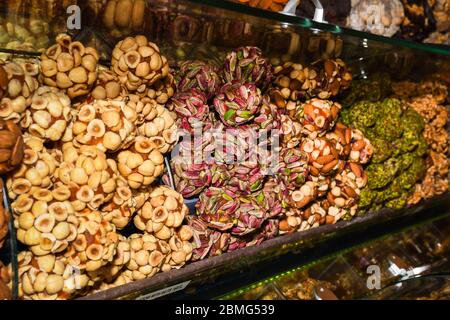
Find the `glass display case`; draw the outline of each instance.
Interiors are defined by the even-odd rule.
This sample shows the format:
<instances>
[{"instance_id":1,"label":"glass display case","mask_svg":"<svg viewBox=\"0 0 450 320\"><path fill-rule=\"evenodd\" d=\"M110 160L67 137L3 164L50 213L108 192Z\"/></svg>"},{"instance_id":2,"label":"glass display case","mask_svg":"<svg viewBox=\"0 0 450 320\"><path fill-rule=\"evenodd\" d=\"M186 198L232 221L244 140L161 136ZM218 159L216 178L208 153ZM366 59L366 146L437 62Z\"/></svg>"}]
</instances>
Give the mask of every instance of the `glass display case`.
<instances>
[{"instance_id":1,"label":"glass display case","mask_svg":"<svg viewBox=\"0 0 450 320\"><path fill-rule=\"evenodd\" d=\"M446 217L433 221L427 221L398 232L349 248L343 251L338 251L322 261L300 266L279 274L274 274L269 278L220 296L219 299L297 300L366 299L448 299L448 274L449 268L448 243L448 235L443 227L449 225L450 219ZM380 281L377 287L373 277L375 268Z\"/></svg>"},{"instance_id":2,"label":"glass display case","mask_svg":"<svg viewBox=\"0 0 450 320\"><path fill-rule=\"evenodd\" d=\"M446 91L450 80L450 52L447 46L417 43L406 40L382 37L292 15L270 12L225 1L164 0L46 1L9 0L0 3L0 59L28 59L37 65L39 57L45 57L46 63L41 63L42 74L39 80L50 86L58 86L57 80L63 82L65 75L76 77L70 67L57 78L54 73L45 80L44 68L51 65L54 52L48 48L64 47L64 39L58 34L69 33L72 43L80 42L87 47L82 56L92 54L92 48L97 49L99 68L110 69L112 73L121 62L116 44L127 37L143 34L160 48L156 50L153 46L150 52L167 57L167 72L177 69L180 60L201 60L215 66L222 66L230 51L243 46L257 46L276 72L283 69L290 83L266 94L279 109L287 108L285 99L295 103L303 99L317 97L338 101L343 104L343 112L361 100L368 100L374 103L393 96L407 100L409 95L433 94L440 97L439 106L446 106L449 102ZM290 269L302 262L307 265L316 262L331 253L425 220L446 215L449 211L450 201L446 173L441 176L439 191L432 188L417 189L417 198L406 206L406 194L378 202L359 214L347 214L345 219L335 218L297 216L305 225L292 226L285 216L275 224L289 223L287 231L266 238L249 241L238 238L237 242L242 248L215 256L207 254L197 261L127 283L101 285L98 274L84 274L93 288L80 291L72 297L83 299L152 299L160 297L169 298L213 298L264 278ZM354 297L364 293L365 282L361 280L360 270L354 267L358 256L335 260L330 272L319 268L312 273L299 275L288 281L291 285L275 282L265 285L249 295L255 298L265 298L296 296L309 296L316 293L308 289L296 294L295 283L304 281L331 291L340 299ZM415 242L410 245L416 252L401 262L409 264L427 258L432 259L425 247L418 253ZM62 85L72 100L72 107L77 108L94 99L92 95L84 101L73 93L71 83ZM410 145L416 147L416 141L404 141L405 145L392 145L392 150L407 148L402 160L409 165ZM121 231L120 240L136 233L140 228L131 222ZM416 182L430 183L423 172L412 183L403 175L411 195ZM177 172L168 165L169 185L182 193L176 181ZM184 199L189 208L194 217L198 194ZM133 91L133 75L122 74L128 90ZM300 66L300 70L312 70L300 75L289 68L293 65ZM356 112L347 111L348 123L359 122L352 117ZM169 96L164 82L157 94ZM346 273L336 285L334 272ZM45 148L59 148L58 143L46 142ZM346 281L362 282L348 290ZM228 111L221 120L237 119ZM16 247L27 248L17 243L9 245L17 252ZM383 106L390 112L390 99ZM340 90L349 85L349 77L353 79L348 90ZM82 67L89 71L90 65L87 61ZM420 156L425 164L426 149ZM431 237L423 246L433 245ZM446 160L446 150L438 154ZM153 74L156 82L164 77ZM394 260L400 255L396 250L393 254ZM172 160L167 151L166 163ZM157 178L153 185L164 182ZM133 60L130 69L137 69ZM89 81L89 72L82 83ZM16 199L8 198L9 205ZM117 148L109 153L115 156ZM383 205L389 203L390 209Z\"/></svg>"}]
</instances>

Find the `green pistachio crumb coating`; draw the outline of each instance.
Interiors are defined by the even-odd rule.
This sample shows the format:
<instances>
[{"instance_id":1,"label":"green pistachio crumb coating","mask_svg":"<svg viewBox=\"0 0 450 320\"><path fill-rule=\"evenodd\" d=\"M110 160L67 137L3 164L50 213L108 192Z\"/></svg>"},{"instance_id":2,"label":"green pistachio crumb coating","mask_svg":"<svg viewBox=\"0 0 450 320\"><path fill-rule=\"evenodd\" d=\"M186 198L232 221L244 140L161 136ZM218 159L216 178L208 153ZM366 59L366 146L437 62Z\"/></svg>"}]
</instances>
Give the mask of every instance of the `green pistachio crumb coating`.
<instances>
[{"instance_id":1,"label":"green pistachio crumb coating","mask_svg":"<svg viewBox=\"0 0 450 320\"><path fill-rule=\"evenodd\" d=\"M387 98L382 101L374 102L369 100L359 101L344 109L341 113L341 121L348 126L361 130L371 141L373 148L373 154L372 159L365 169L368 177L368 186L362 190L359 199L359 215L385 207L396 209L400 209L406 206L407 200L413 189L415 184L423 178L426 170L425 156L428 146L422 134L424 127L424 122L421 116L415 111L406 107L399 99Z\"/></svg>"}]
</instances>

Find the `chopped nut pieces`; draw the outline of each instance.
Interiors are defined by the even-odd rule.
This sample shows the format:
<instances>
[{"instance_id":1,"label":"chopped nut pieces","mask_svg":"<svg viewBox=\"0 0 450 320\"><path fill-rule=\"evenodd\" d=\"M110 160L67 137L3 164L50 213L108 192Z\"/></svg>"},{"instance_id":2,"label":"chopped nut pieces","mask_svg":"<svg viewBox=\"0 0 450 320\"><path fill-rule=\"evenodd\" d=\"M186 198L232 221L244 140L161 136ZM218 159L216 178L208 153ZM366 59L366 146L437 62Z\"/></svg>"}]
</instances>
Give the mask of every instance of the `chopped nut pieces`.
<instances>
[{"instance_id":1,"label":"chopped nut pieces","mask_svg":"<svg viewBox=\"0 0 450 320\"><path fill-rule=\"evenodd\" d=\"M414 193L408 201L408 203L414 204L418 203L421 199L428 199L446 192L449 187L448 175L449 169L449 162L447 157L448 149L448 133L446 127L448 115L448 111L446 107L438 104L431 94L413 98L409 104L409 107L415 110L424 118L425 124L423 135L429 146L427 161L427 169L425 177L421 183L416 184Z\"/></svg>"}]
</instances>

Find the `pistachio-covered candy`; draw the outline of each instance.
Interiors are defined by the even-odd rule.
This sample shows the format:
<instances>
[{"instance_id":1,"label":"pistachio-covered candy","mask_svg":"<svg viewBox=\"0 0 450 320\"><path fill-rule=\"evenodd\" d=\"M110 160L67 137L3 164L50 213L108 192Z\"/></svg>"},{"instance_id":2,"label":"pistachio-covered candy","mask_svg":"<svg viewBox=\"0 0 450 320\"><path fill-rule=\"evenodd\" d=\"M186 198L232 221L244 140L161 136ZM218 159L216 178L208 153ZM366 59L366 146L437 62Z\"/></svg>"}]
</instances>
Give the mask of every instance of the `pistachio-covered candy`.
<instances>
[{"instance_id":1,"label":"pistachio-covered candy","mask_svg":"<svg viewBox=\"0 0 450 320\"><path fill-rule=\"evenodd\" d=\"M59 34L56 38L56 43L45 51L41 56L40 72L40 79L43 84L60 89L66 92L68 96L72 99L77 97L86 96L90 91L97 80L99 56L95 48L89 47L85 47L80 41L73 41L69 35L65 34Z\"/></svg>"},{"instance_id":2,"label":"pistachio-covered candy","mask_svg":"<svg viewBox=\"0 0 450 320\"><path fill-rule=\"evenodd\" d=\"M221 80L218 74L218 70L212 65L200 60L187 60L179 63L179 68L176 73L177 83L177 88L179 92L185 92L191 89L197 89L204 93L208 99L212 98L218 91L221 85Z\"/></svg>"},{"instance_id":3,"label":"pistachio-covered candy","mask_svg":"<svg viewBox=\"0 0 450 320\"><path fill-rule=\"evenodd\" d=\"M228 53L224 60L223 77L224 82L231 82L236 80L254 84L259 88L264 91L271 81L273 76L272 71L272 66L268 60L262 54L261 50L256 47L247 46L245 47L241 47Z\"/></svg>"},{"instance_id":4,"label":"pistachio-covered candy","mask_svg":"<svg viewBox=\"0 0 450 320\"><path fill-rule=\"evenodd\" d=\"M135 123L137 116L136 111L131 107L126 104L126 102L117 100L97 100L92 103L87 103L80 106L78 114L72 128L72 132L74 137L74 143L81 145L93 145L104 152L114 152L131 144L135 136Z\"/></svg>"},{"instance_id":5,"label":"pistachio-covered candy","mask_svg":"<svg viewBox=\"0 0 450 320\"><path fill-rule=\"evenodd\" d=\"M255 118L260 109L262 101L261 91L255 85L250 83L235 82L224 84L214 99L214 106L224 124L231 126L236 126L250 121Z\"/></svg>"}]
</instances>

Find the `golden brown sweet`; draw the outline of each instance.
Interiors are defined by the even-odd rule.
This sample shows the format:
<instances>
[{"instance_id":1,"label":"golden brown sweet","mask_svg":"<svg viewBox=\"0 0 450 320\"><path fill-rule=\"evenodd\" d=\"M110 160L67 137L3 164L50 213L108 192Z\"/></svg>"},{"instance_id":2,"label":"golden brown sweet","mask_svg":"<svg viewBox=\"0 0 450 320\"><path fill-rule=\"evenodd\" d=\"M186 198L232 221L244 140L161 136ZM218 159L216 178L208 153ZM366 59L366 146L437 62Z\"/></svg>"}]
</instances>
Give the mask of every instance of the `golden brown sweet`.
<instances>
[{"instance_id":1,"label":"golden brown sweet","mask_svg":"<svg viewBox=\"0 0 450 320\"><path fill-rule=\"evenodd\" d=\"M35 188L30 192L19 196L11 205L14 211L17 240L29 246L32 253L37 256L60 253L67 249L69 244L75 240L77 233L78 220L75 215L75 211L69 199L61 199L60 195L45 188Z\"/></svg>"},{"instance_id":2,"label":"golden brown sweet","mask_svg":"<svg viewBox=\"0 0 450 320\"><path fill-rule=\"evenodd\" d=\"M158 239L165 240L169 240L175 233L175 229L181 226L184 219L188 213L188 209L183 201L183 197L176 191L164 186L162 186L155 189L150 193L149 198L138 212L134 219L134 222L137 228L151 234L154 234Z\"/></svg>"},{"instance_id":3,"label":"golden brown sweet","mask_svg":"<svg viewBox=\"0 0 450 320\"><path fill-rule=\"evenodd\" d=\"M87 209L77 213L79 224L77 230L77 238L68 248L64 255L72 266L88 272L95 271L113 261L114 257L119 241L119 237L115 230L114 225L106 221L99 212Z\"/></svg>"},{"instance_id":4,"label":"golden brown sweet","mask_svg":"<svg viewBox=\"0 0 450 320\"><path fill-rule=\"evenodd\" d=\"M169 76L169 66L166 57L161 54L159 48L155 43L151 42L143 35L139 35L134 37L128 37L118 42L112 53L112 70L116 73L119 78L120 82L126 86L128 90L133 91L143 92L147 86L151 85L159 79Z\"/></svg>"},{"instance_id":5,"label":"golden brown sweet","mask_svg":"<svg viewBox=\"0 0 450 320\"><path fill-rule=\"evenodd\" d=\"M24 144L21 129L11 120L4 120L0 117L0 174L3 174L12 170L18 166L21 162L23 158L24 152Z\"/></svg>"},{"instance_id":6,"label":"golden brown sweet","mask_svg":"<svg viewBox=\"0 0 450 320\"><path fill-rule=\"evenodd\" d=\"M102 22L108 29L112 30L112 34L116 35L121 34L125 34L131 32L135 32L142 31L145 22L146 8L146 0L108 0L104 9Z\"/></svg>"},{"instance_id":7,"label":"golden brown sweet","mask_svg":"<svg viewBox=\"0 0 450 320\"><path fill-rule=\"evenodd\" d=\"M14 199L23 194L28 194L32 189L37 187L44 188L50 188L53 184L53 175L57 167L62 160L62 153L58 150L47 150L44 146L44 141L36 136L24 135L24 140L25 146L23 160L19 167L12 173L8 176L7 183L8 194L10 199Z\"/></svg>"},{"instance_id":8,"label":"golden brown sweet","mask_svg":"<svg viewBox=\"0 0 450 320\"><path fill-rule=\"evenodd\" d=\"M157 145L158 150L162 153L166 153L172 150L178 139L176 120L177 118L175 112L172 112L160 105L156 105L156 108L152 110L144 119L142 124L138 125L138 133L143 136L147 137Z\"/></svg>"},{"instance_id":9,"label":"golden brown sweet","mask_svg":"<svg viewBox=\"0 0 450 320\"><path fill-rule=\"evenodd\" d=\"M20 59L16 62L6 61L6 62L0 59L0 84L3 97L0 100L0 117L6 120L13 120L16 124L22 119L26 107L30 105L33 94L38 87L39 84L36 78L39 72L38 64L33 61Z\"/></svg>"},{"instance_id":10,"label":"golden brown sweet","mask_svg":"<svg viewBox=\"0 0 450 320\"><path fill-rule=\"evenodd\" d=\"M82 146L78 148L71 143L66 143L63 147L63 158L64 160L56 170L55 173L56 190L70 196L65 200L69 200L76 211L82 211L87 207L92 210L96 210L104 203L110 200L113 196L116 189L117 165L113 159L107 159L105 153L101 151L94 146Z\"/></svg>"},{"instance_id":11,"label":"golden brown sweet","mask_svg":"<svg viewBox=\"0 0 450 320\"><path fill-rule=\"evenodd\" d=\"M118 169L121 175L126 178L129 186L134 189L137 189L143 186L147 186L154 182L156 178L163 174L164 168L164 159L156 144L148 138L144 137L138 137L133 145L126 150L120 152L117 157L118 165Z\"/></svg>"},{"instance_id":12,"label":"golden brown sweet","mask_svg":"<svg viewBox=\"0 0 450 320\"><path fill-rule=\"evenodd\" d=\"M89 92L97 79L98 69L98 64L99 57L96 49L89 47L85 47L81 42L73 41L69 35L65 34L59 34L56 38L56 44L47 49L41 56L41 63L40 67L41 73L40 78L42 83L48 86L56 87L66 92L71 99L82 96L86 96Z\"/></svg>"},{"instance_id":13,"label":"golden brown sweet","mask_svg":"<svg viewBox=\"0 0 450 320\"><path fill-rule=\"evenodd\" d=\"M126 102L117 100L97 100L92 103L85 103L80 106L76 120L73 125L72 131L75 145L92 145L105 152L113 152L125 148L131 144L135 136L135 123L137 115L134 109L126 104Z\"/></svg>"},{"instance_id":14,"label":"golden brown sweet","mask_svg":"<svg viewBox=\"0 0 450 320\"><path fill-rule=\"evenodd\" d=\"M56 256L52 254L36 257L30 251L23 251L18 255L19 291L19 298L27 300L62 300L72 298L76 292L81 292L90 285L88 276L80 269L71 263L64 257L60 255Z\"/></svg>"},{"instance_id":15,"label":"golden brown sweet","mask_svg":"<svg viewBox=\"0 0 450 320\"><path fill-rule=\"evenodd\" d=\"M25 111L24 117L21 122L21 126L29 133L45 140L56 141L60 140L63 136L72 118L71 102L68 96L67 96L56 88L45 86L40 86L33 95L31 106Z\"/></svg>"}]
</instances>

